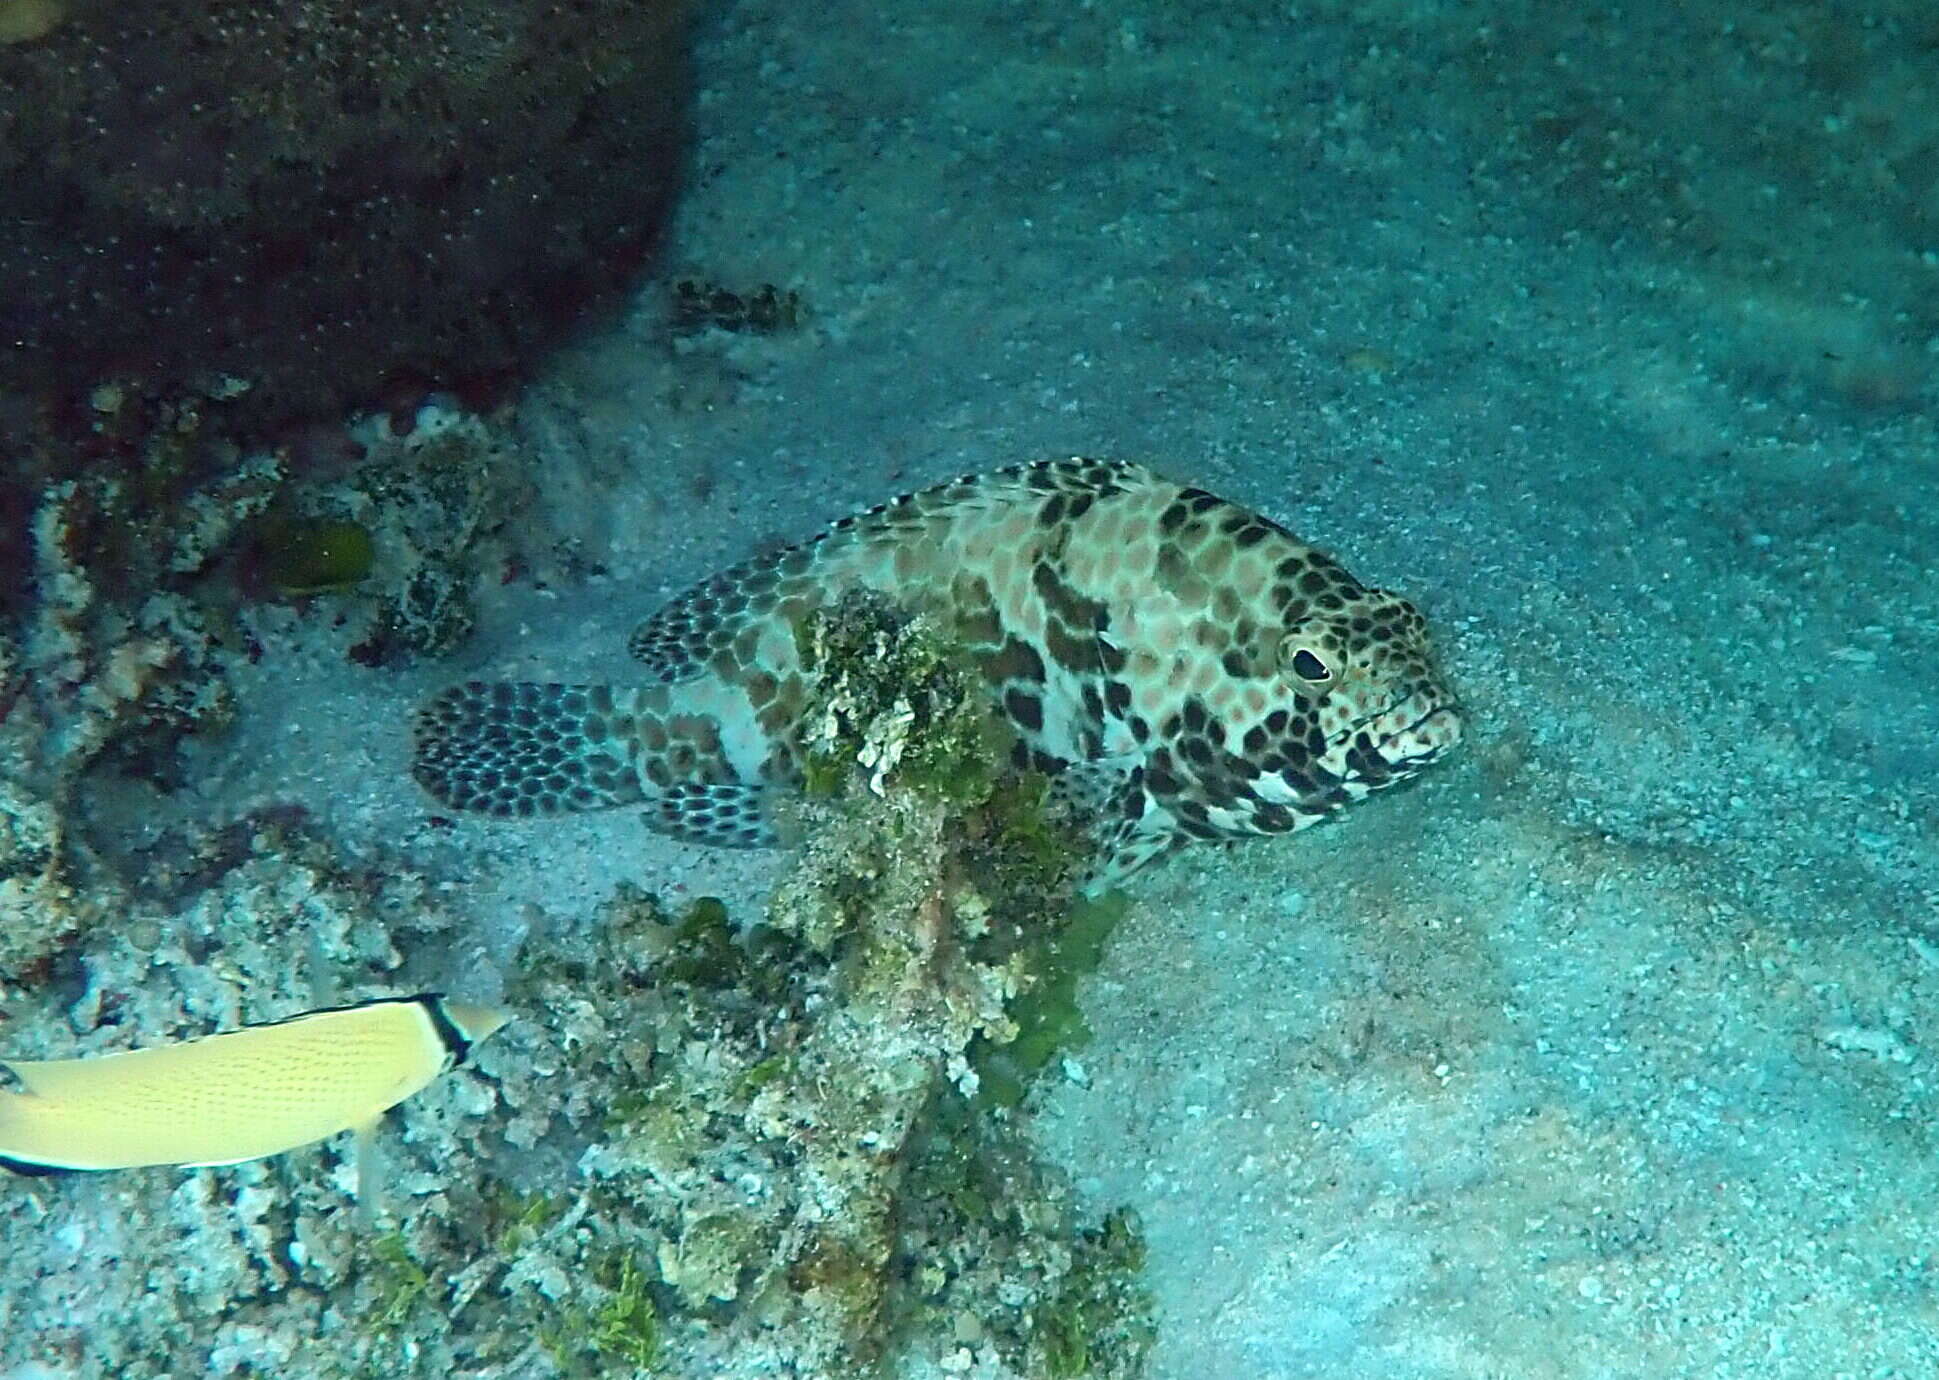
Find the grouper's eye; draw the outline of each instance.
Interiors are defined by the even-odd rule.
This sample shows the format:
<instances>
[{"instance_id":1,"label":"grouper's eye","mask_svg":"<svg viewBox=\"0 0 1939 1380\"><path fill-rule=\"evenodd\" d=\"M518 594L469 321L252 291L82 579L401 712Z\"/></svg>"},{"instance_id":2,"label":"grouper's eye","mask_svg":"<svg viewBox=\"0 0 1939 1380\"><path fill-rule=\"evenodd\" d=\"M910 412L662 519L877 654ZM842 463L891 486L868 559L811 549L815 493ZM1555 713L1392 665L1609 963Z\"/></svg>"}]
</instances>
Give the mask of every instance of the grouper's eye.
<instances>
[{"instance_id":1,"label":"grouper's eye","mask_svg":"<svg viewBox=\"0 0 1939 1380\"><path fill-rule=\"evenodd\" d=\"M1319 641L1290 634L1281 641L1279 649L1279 665L1295 681L1310 689L1324 689L1334 681L1335 673L1331 649Z\"/></svg>"},{"instance_id":2,"label":"grouper's eye","mask_svg":"<svg viewBox=\"0 0 1939 1380\"><path fill-rule=\"evenodd\" d=\"M1291 670L1301 679L1314 684L1322 684L1332 678L1332 672L1313 650L1303 647L1296 650L1290 663Z\"/></svg>"}]
</instances>

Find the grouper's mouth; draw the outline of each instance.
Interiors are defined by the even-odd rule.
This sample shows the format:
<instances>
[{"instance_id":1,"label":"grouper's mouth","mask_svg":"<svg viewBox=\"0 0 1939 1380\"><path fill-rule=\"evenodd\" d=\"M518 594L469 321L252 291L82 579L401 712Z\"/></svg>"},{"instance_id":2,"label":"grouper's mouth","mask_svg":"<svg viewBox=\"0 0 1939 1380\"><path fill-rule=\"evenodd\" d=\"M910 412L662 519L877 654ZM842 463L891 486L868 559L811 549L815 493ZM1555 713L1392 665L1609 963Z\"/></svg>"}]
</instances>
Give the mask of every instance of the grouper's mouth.
<instances>
[{"instance_id":1,"label":"grouper's mouth","mask_svg":"<svg viewBox=\"0 0 1939 1380\"><path fill-rule=\"evenodd\" d=\"M1459 704L1451 700L1429 697L1426 692L1416 692L1367 724L1373 750L1394 777L1410 775L1427 767L1460 741L1465 727ZM1391 726L1394 719L1411 714L1397 726Z\"/></svg>"}]
</instances>

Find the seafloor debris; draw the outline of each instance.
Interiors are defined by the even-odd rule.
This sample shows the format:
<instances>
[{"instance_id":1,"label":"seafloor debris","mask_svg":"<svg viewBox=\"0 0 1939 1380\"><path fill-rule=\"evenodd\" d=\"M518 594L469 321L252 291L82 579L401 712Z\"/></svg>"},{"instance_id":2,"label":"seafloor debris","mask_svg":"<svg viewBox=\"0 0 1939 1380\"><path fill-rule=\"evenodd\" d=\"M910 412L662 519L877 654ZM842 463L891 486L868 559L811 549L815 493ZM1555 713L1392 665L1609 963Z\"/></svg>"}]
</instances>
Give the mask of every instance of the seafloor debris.
<instances>
[{"instance_id":1,"label":"seafloor debris","mask_svg":"<svg viewBox=\"0 0 1939 1380\"><path fill-rule=\"evenodd\" d=\"M689 334L710 328L755 334L774 334L799 329L806 314L799 291L765 283L749 293L737 293L716 284L680 278L673 285L671 297L671 326L676 335Z\"/></svg>"}]
</instances>

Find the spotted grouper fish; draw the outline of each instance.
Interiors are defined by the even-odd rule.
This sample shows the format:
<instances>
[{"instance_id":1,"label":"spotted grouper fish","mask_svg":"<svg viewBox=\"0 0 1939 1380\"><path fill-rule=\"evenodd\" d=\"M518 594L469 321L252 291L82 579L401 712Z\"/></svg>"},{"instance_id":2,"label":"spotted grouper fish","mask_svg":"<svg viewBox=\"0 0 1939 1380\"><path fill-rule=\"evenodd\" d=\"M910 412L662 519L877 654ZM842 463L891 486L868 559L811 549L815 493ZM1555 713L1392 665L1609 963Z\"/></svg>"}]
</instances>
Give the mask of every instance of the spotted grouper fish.
<instances>
[{"instance_id":1,"label":"spotted grouper fish","mask_svg":"<svg viewBox=\"0 0 1939 1380\"><path fill-rule=\"evenodd\" d=\"M635 630L629 648L647 669L646 683L627 686L475 682L449 688L415 714L415 777L450 807L509 817L644 804L650 825L668 834L715 845L772 846L771 793L801 785L813 669L802 660L795 633L808 615L862 590L935 620L976 659L995 705L1014 730L1019 762L1047 773L1100 848L1091 884L1105 885L1188 842L1290 832L1423 769L1460 739L1461 715L1432 655L1423 618L1406 599L1364 586L1337 563L1270 521L1201 489L1174 484L1133 463L1073 458L960 478L843 519L817 538L719 573L666 606Z\"/></svg>"}]
</instances>

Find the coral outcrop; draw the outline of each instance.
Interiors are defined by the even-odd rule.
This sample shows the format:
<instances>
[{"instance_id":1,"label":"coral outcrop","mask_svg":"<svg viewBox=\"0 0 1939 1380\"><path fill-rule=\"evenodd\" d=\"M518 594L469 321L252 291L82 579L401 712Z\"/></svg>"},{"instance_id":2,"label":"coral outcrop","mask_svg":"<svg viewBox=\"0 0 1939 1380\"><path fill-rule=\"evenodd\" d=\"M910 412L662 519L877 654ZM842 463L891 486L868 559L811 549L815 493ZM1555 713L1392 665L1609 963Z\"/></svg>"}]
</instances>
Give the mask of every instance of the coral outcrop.
<instances>
[{"instance_id":1,"label":"coral outcrop","mask_svg":"<svg viewBox=\"0 0 1939 1380\"><path fill-rule=\"evenodd\" d=\"M509 972L483 970L430 884L405 872L345 872L296 828L261 818L210 834L165 887L73 943L75 981L12 994L21 1055L98 1051L278 1014L461 972L521 1014L461 1072L398 1109L383 1138L390 1219L377 1237L356 1225L341 1144L213 1171L160 1170L37 1184L0 1207L14 1250L0 1280L0 1323L15 1299L59 1325L0 1329L0 1364L56 1366L76 1376L277 1372L294 1380L355 1375L792 1375L811 1380L950 1375L982 1380L1133 1380L1152 1340L1139 1230L1125 1213L1087 1221L1067 1181L1038 1158L1015 1106L1036 1057L1005 1072L1017 1093L979 1103L973 1042L1003 1046L1044 1019L1022 997L1068 1009L1074 997L1039 943L1066 931L1060 902L1077 867L1008 795L1022 783L987 760L991 730L973 679L931 627L858 603L800 629L830 663L825 793L806 807L803 853L763 917L750 924L705 898L675 909L624 887L596 915L534 924Z\"/></svg>"},{"instance_id":2,"label":"coral outcrop","mask_svg":"<svg viewBox=\"0 0 1939 1380\"><path fill-rule=\"evenodd\" d=\"M643 262L675 183L680 143L683 21L677 0L590 0L572 5L502 0L303 0L216 5L170 0L134 5L14 4L0 8L0 146L0 330L8 387L60 395L115 377L170 395L224 373L253 383L247 407L268 416L333 416L374 403L391 380L488 387L522 365Z\"/></svg>"}]
</instances>

